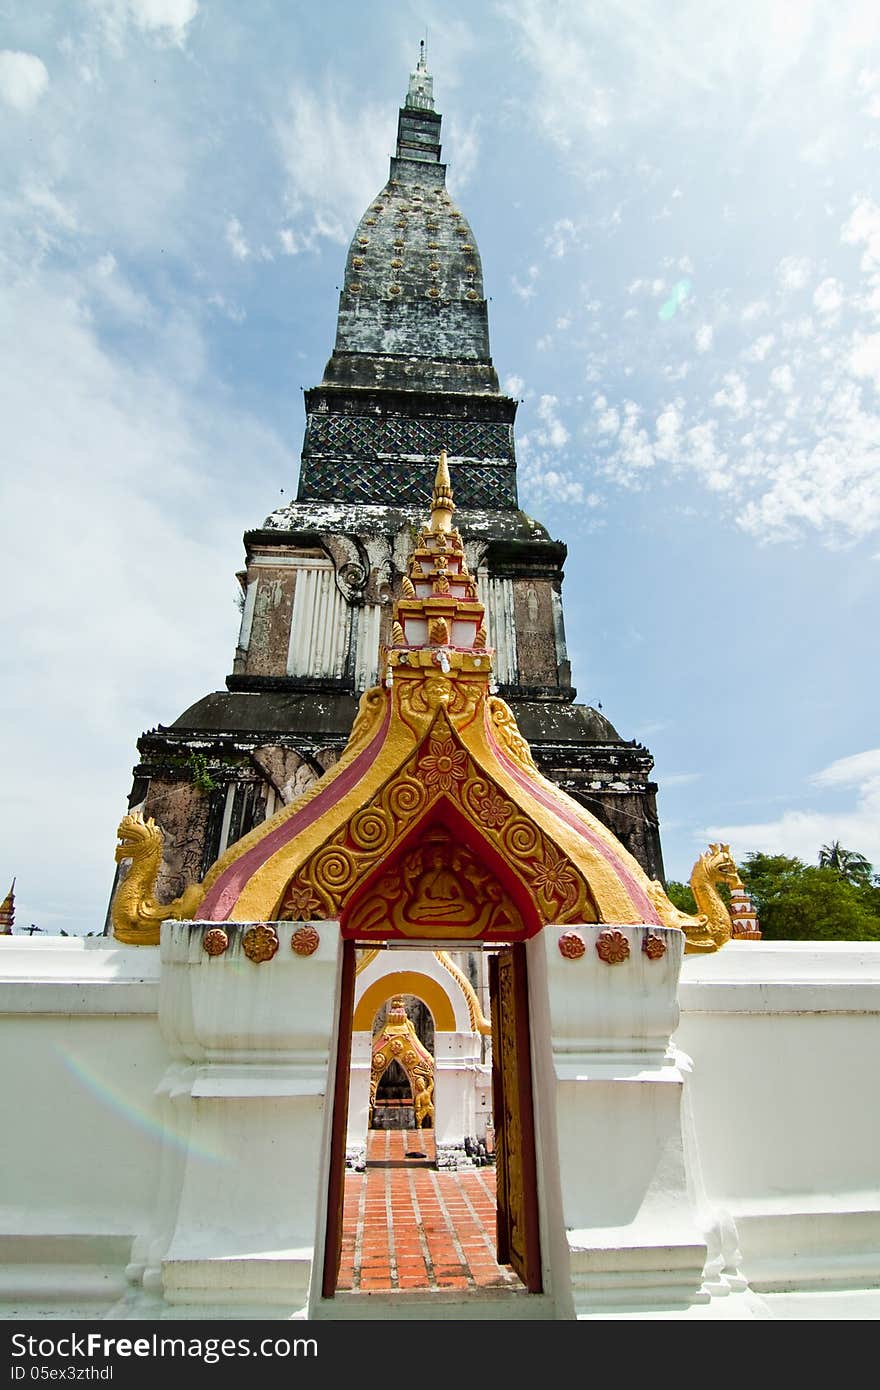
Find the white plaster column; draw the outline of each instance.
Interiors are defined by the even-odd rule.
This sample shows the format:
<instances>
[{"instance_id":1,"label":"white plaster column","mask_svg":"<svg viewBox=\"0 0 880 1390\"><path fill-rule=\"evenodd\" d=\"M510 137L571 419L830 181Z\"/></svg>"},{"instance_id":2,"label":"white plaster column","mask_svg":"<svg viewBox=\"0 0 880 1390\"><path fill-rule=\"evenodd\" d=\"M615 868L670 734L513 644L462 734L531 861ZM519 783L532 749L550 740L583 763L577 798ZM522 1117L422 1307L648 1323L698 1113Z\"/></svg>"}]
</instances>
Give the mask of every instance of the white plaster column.
<instances>
[{"instance_id":1,"label":"white plaster column","mask_svg":"<svg viewBox=\"0 0 880 1390\"><path fill-rule=\"evenodd\" d=\"M160 1022L165 1038L177 1059L166 1085L179 1096L184 1082L186 1119L168 1141L181 1143L183 1164L169 1163L156 1224L148 1286L159 1283L166 1302L172 1305L281 1307L293 1316L305 1309L325 1204L341 942L337 923L310 923L320 942L312 955L297 955L290 942L303 923L257 924L256 931L276 935L279 949L271 958L255 962L243 949L252 924L165 922L161 940ZM227 933L228 950L213 956L204 949L205 933L212 928ZM166 1249L159 1254L162 1228L169 1231Z\"/></svg>"},{"instance_id":2,"label":"white plaster column","mask_svg":"<svg viewBox=\"0 0 880 1390\"><path fill-rule=\"evenodd\" d=\"M492 577L484 570L477 570L477 586L478 596L486 611L486 624L490 643L495 653L493 665L496 680L500 683L516 682L518 678L517 642L513 584L511 580Z\"/></svg>"},{"instance_id":3,"label":"white plaster column","mask_svg":"<svg viewBox=\"0 0 880 1390\"><path fill-rule=\"evenodd\" d=\"M545 1238L557 1288L567 1262L575 1313L582 1316L597 1308L664 1302L681 1306L708 1302L710 1295L702 1284L707 1248L688 1175L683 1128L683 1088L690 1061L669 1044L678 1022L677 988L685 937L678 931L637 925L590 924L571 928L548 927L529 942L530 1011L534 1054L539 1170L543 1176ZM626 957L614 964L603 960L596 948L612 932ZM655 958L642 948L653 937ZM560 1221L568 1250L560 1248Z\"/></svg>"},{"instance_id":4,"label":"white plaster column","mask_svg":"<svg viewBox=\"0 0 880 1390\"><path fill-rule=\"evenodd\" d=\"M459 1150L463 1147L465 1138L474 1138L478 1131L476 1109L478 1077L480 1066L480 1036L471 1032L440 1032L435 1032L435 1075L434 1079L435 1137L439 1158L444 1147Z\"/></svg>"},{"instance_id":5,"label":"white plaster column","mask_svg":"<svg viewBox=\"0 0 880 1390\"><path fill-rule=\"evenodd\" d=\"M352 1033L351 1056L349 1074L349 1090L346 1147L347 1161L356 1168L364 1167L370 1110L370 1089L372 1062L372 1033L365 1030Z\"/></svg>"}]
</instances>

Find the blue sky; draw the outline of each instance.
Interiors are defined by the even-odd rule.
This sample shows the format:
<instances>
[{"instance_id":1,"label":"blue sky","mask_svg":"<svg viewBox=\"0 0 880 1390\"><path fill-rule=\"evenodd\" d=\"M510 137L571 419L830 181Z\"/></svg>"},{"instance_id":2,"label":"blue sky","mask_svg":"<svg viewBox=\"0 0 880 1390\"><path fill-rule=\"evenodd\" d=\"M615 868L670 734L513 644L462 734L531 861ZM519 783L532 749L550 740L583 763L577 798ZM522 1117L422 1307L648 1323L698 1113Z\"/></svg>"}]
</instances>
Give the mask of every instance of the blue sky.
<instances>
[{"instance_id":1,"label":"blue sky","mask_svg":"<svg viewBox=\"0 0 880 1390\"><path fill-rule=\"evenodd\" d=\"M474 229L482 256L495 364L507 389L521 399L517 427L522 505L570 547L563 598L577 694L654 752L666 872L683 879L708 840L814 858L835 837L880 865L877 609L880 584L880 11L875 4L629 0L428 4L203 0L0 2L0 267L6 640L3 644L0 890L16 875L17 925L99 931L113 874L113 849L141 730L172 720L200 695L222 687L235 649L241 534L294 492L304 421L301 388L318 383L334 340L336 301L348 241L363 210L384 182L407 78L425 32L453 191Z\"/></svg>"}]
</instances>

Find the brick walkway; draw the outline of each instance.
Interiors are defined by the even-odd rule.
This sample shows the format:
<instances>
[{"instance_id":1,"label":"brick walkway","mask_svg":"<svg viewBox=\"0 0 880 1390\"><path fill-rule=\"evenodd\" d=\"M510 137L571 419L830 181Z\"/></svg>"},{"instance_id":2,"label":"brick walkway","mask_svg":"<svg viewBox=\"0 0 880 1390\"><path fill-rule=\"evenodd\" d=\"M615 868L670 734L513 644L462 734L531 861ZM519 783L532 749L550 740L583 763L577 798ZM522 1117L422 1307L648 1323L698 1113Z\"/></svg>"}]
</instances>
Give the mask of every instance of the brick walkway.
<instances>
[{"instance_id":1,"label":"brick walkway","mask_svg":"<svg viewBox=\"0 0 880 1390\"><path fill-rule=\"evenodd\" d=\"M495 1170L492 1166L454 1172L435 1169L434 1137L429 1131L373 1130L368 1135L366 1171L362 1173L346 1172L341 1266L337 1288L346 1291L523 1288L510 1266L500 1266L495 1259Z\"/></svg>"}]
</instances>

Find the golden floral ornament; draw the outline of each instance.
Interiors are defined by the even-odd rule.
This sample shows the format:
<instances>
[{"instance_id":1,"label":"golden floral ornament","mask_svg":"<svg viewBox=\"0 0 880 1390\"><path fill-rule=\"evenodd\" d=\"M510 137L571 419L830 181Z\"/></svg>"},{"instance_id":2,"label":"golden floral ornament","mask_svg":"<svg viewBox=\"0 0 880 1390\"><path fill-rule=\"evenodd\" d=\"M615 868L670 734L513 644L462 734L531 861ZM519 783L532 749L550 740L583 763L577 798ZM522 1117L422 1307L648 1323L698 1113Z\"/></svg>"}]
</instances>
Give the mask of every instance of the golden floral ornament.
<instances>
[{"instance_id":1,"label":"golden floral ornament","mask_svg":"<svg viewBox=\"0 0 880 1390\"><path fill-rule=\"evenodd\" d=\"M277 953L279 946L279 940L275 928L267 924L259 924L247 930L243 937L243 949L246 956L255 963L261 963L270 959Z\"/></svg>"},{"instance_id":2,"label":"golden floral ornament","mask_svg":"<svg viewBox=\"0 0 880 1390\"><path fill-rule=\"evenodd\" d=\"M297 929L293 934L291 940L291 947L295 954L302 956L308 956L314 954L320 944L320 937L318 932L314 927L306 926Z\"/></svg>"},{"instance_id":3,"label":"golden floral ornament","mask_svg":"<svg viewBox=\"0 0 880 1390\"><path fill-rule=\"evenodd\" d=\"M290 920L311 920L322 915L320 900L308 885L304 886L291 886L288 891L286 906Z\"/></svg>"},{"instance_id":4,"label":"golden floral ornament","mask_svg":"<svg viewBox=\"0 0 880 1390\"><path fill-rule=\"evenodd\" d=\"M659 936L649 931L645 936L642 945L642 951L647 955L650 960L656 960L660 959L665 955L667 947L665 941Z\"/></svg>"},{"instance_id":5,"label":"golden floral ornament","mask_svg":"<svg viewBox=\"0 0 880 1390\"><path fill-rule=\"evenodd\" d=\"M513 807L506 799L496 792L491 791L486 797L476 803L478 820L489 828L496 829L504 825L512 813Z\"/></svg>"},{"instance_id":6,"label":"golden floral ornament","mask_svg":"<svg viewBox=\"0 0 880 1390\"><path fill-rule=\"evenodd\" d=\"M548 844L545 851L544 859L535 867L532 877L532 884L549 907L556 903L561 903L564 908L572 906L577 897L578 886L576 876L569 861Z\"/></svg>"},{"instance_id":7,"label":"golden floral ornament","mask_svg":"<svg viewBox=\"0 0 880 1390\"><path fill-rule=\"evenodd\" d=\"M202 942L204 951L210 956L218 956L222 954L228 949L229 941L226 931L220 928L211 928L204 934Z\"/></svg>"},{"instance_id":8,"label":"golden floral ornament","mask_svg":"<svg viewBox=\"0 0 880 1390\"><path fill-rule=\"evenodd\" d=\"M438 787L442 792L451 790L455 782L464 780L467 774L467 755L464 749L458 747L452 739L433 739L429 740L429 752L422 757L419 763L419 770L427 787Z\"/></svg>"},{"instance_id":9,"label":"golden floral ornament","mask_svg":"<svg viewBox=\"0 0 880 1390\"><path fill-rule=\"evenodd\" d=\"M630 947L628 939L623 932L615 929L602 931L599 935L596 944L596 952L604 962L610 965L618 964L627 960L630 954Z\"/></svg>"},{"instance_id":10,"label":"golden floral ornament","mask_svg":"<svg viewBox=\"0 0 880 1390\"><path fill-rule=\"evenodd\" d=\"M560 953L564 958L572 960L580 959L585 954L586 945L583 939L576 931L566 931L559 937L558 946Z\"/></svg>"}]
</instances>

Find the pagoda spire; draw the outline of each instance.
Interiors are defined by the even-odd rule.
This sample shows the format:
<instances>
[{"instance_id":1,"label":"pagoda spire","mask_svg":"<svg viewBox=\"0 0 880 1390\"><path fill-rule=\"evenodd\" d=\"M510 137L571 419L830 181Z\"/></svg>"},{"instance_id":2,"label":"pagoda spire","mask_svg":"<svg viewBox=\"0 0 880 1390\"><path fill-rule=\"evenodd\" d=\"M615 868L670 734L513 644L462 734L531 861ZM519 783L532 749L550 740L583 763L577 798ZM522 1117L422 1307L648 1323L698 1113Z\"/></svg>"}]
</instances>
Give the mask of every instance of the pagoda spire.
<instances>
[{"instance_id":1,"label":"pagoda spire","mask_svg":"<svg viewBox=\"0 0 880 1390\"><path fill-rule=\"evenodd\" d=\"M430 530L434 532L450 532L452 516L456 508L454 503L446 450L444 447L440 452L432 496Z\"/></svg>"},{"instance_id":2,"label":"pagoda spire","mask_svg":"<svg viewBox=\"0 0 880 1390\"><path fill-rule=\"evenodd\" d=\"M433 78L427 69L426 40L422 39L420 43L420 56L415 70L410 74L409 83L405 106L411 109L434 111L433 86Z\"/></svg>"},{"instance_id":3,"label":"pagoda spire","mask_svg":"<svg viewBox=\"0 0 880 1390\"><path fill-rule=\"evenodd\" d=\"M441 118L434 107L433 78L427 67L424 39L420 44L420 55L416 68L410 73L408 90L399 114L396 160L413 161L420 163L439 164L441 151L440 138ZM392 166L392 177L400 176L393 161Z\"/></svg>"},{"instance_id":4,"label":"pagoda spire","mask_svg":"<svg viewBox=\"0 0 880 1390\"><path fill-rule=\"evenodd\" d=\"M14 922L14 896L15 878L13 878L9 891L0 905L0 935L12 935Z\"/></svg>"},{"instance_id":5,"label":"pagoda spire","mask_svg":"<svg viewBox=\"0 0 880 1390\"><path fill-rule=\"evenodd\" d=\"M478 679L491 680L493 652L488 649L484 606L477 596L476 583L468 570L461 535L451 524L455 507L445 447L440 452L434 482L429 523L423 527L408 562L408 573L403 577L401 598L394 604L391 645L382 648L387 683L401 666L438 665L445 674L454 669L468 671Z\"/></svg>"}]
</instances>

